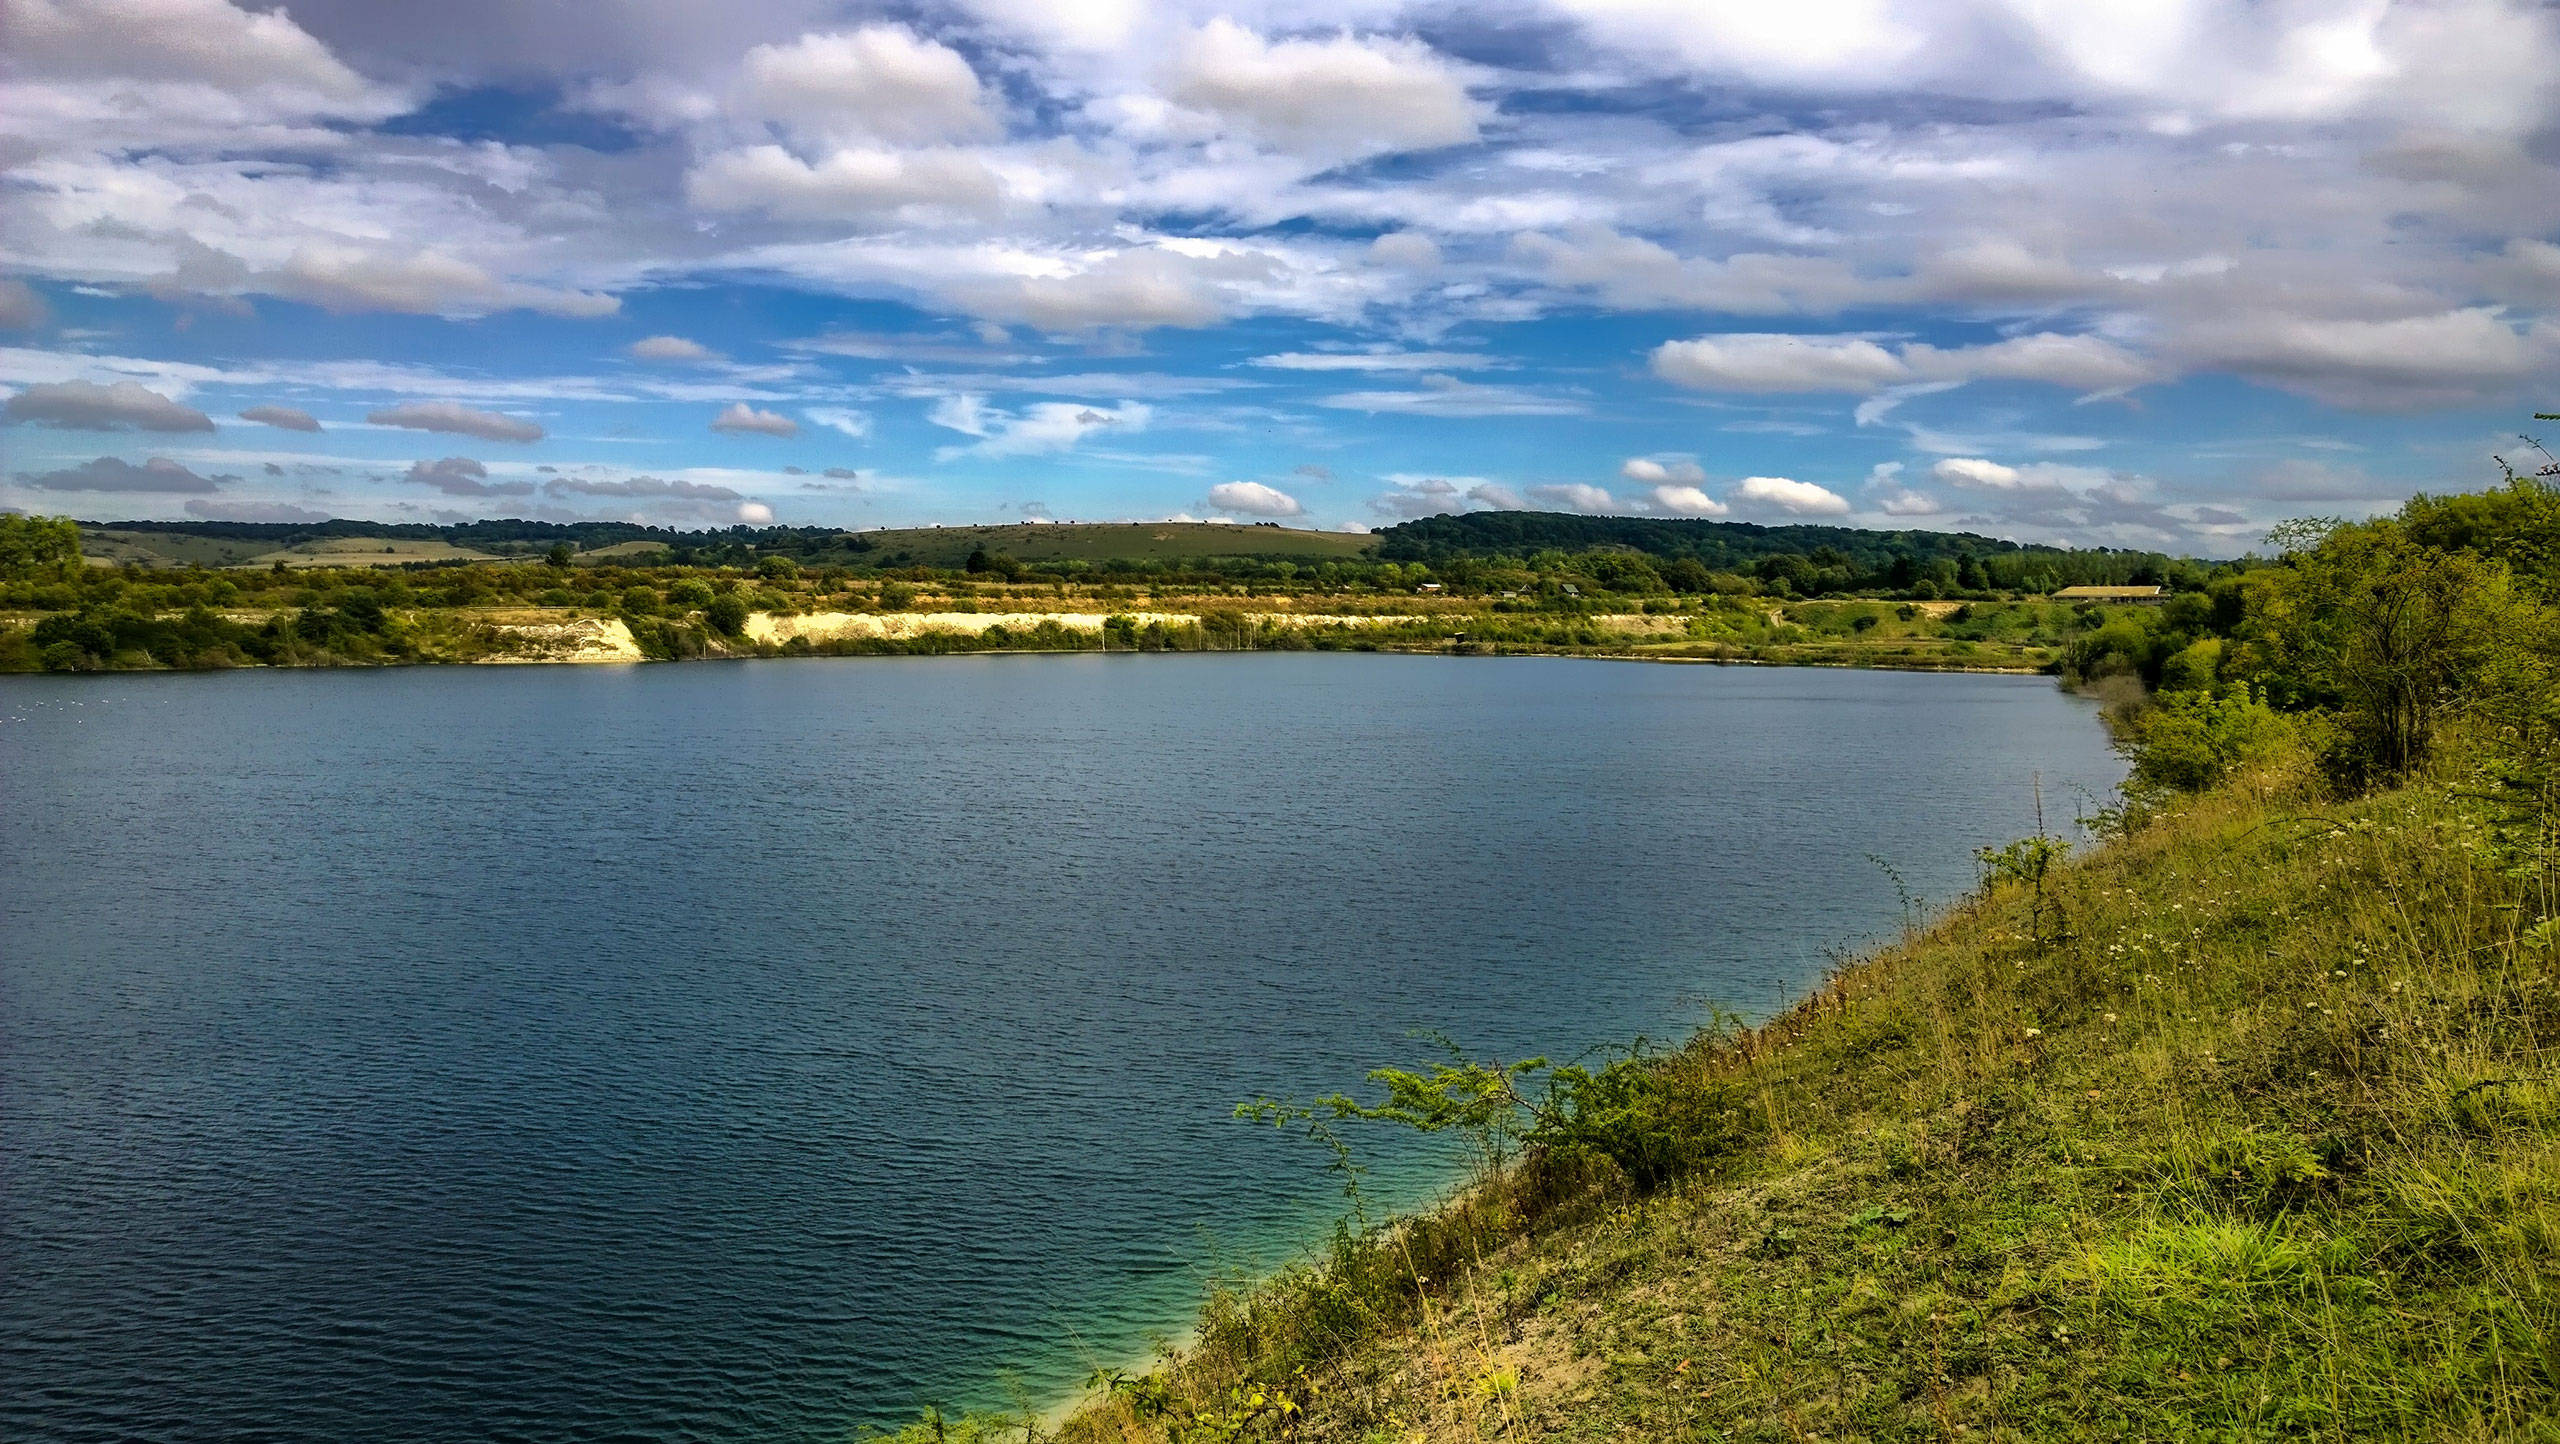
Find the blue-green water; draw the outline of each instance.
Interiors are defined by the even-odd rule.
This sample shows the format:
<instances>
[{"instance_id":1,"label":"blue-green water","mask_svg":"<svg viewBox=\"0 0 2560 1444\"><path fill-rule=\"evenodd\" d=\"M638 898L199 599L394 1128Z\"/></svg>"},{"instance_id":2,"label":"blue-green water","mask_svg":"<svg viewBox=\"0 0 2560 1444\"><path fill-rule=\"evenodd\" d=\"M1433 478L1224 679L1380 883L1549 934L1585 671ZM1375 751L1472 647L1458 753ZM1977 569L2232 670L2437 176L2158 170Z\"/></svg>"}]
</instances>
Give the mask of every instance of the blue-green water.
<instances>
[{"instance_id":1,"label":"blue-green water","mask_svg":"<svg viewBox=\"0 0 2560 1444\"><path fill-rule=\"evenodd\" d=\"M2120 775L2090 710L2041 679L1324 655L800 661L732 665L0 679L0 1438L11 1440L816 1440L936 1402L997 1399L1000 1367L1043 1403L1185 1321L1205 1267L1266 1264L1318 1232L1334 1200L1304 1143L1229 1119L1241 1097L1326 1091L1419 1051L1408 1032L1431 1027L1503 1057L1683 1031L1707 1004L1766 1010L1816 977L1830 948L1889 929L1899 904L1873 853L1940 898L1970 883L1970 848L2030 831L2033 773L2057 822Z\"/></svg>"}]
</instances>

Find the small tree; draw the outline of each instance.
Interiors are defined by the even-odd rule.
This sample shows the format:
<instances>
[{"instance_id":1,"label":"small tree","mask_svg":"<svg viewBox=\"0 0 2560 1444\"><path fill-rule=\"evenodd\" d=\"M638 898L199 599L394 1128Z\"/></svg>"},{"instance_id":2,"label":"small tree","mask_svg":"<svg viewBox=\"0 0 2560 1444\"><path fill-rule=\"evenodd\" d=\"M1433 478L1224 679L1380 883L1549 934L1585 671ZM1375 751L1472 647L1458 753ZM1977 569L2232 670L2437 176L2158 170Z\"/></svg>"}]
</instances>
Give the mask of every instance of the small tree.
<instances>
[{"instance_id":1,"label":"small tree","mask_svg":"<svg viewBox=\"0 0 2560 1444\"><path fill-rule=\"evenodd\" d=\"M77 524L70 517L47 517L0 514L0 577L11 578L30 576L68 564L76 565L81 557L80 538Z\"/></svg>"},{"instance_id":2,"label":"small tree","mask_svg":"<svg viewBox=\"0 0 2560 1444\"><path fill-rule=\"evenodd\" d=\"M547 551L546 560L548 565L557 570L566 570L571 567L574 555L574 549L565 541L556 543Z\"/></svg>"},{"instance_id":3,"label":"small tree","mask_svg":"<svg viewBox=\"0 0 2560 1444\"><path fill-rule=\"evenodd\" d=\"M749 609L745 601L734 592L714 596L703 608L705 621L722 635L735 636L742 633L749 614Z\"/></svg>"}]
</instances>

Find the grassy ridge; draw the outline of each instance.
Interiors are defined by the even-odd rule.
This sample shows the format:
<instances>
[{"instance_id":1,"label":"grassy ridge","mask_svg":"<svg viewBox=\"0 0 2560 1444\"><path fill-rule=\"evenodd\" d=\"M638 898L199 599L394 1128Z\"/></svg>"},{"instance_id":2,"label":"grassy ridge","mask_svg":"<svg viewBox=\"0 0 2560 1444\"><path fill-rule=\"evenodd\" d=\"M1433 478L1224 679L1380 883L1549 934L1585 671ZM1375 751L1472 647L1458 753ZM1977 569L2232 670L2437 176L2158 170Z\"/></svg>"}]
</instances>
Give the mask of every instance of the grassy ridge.
<instances>
[{"instance_id":1,"label":"grassy ridge","mask_svg":"<svg viewBox=\"0 0 2560 1444\"><path fill-rule=\"evenodd\" d=\"M2459 786L2416 786L2341 804L2311 802L2301 780L2260 774L2169 813L2033 885L2018 874L1839 976L1766 1027L1707 1035L1654 1066L1638 1111L1677 1122L1688 1153L1653 1184L1589 1150L1548 1150L1491 1173L1443 1212L1388 1231L1342 1234L1326 1258L1210 1302L1195 1346L1147 1378L1114 1380L1062 1428L1066 1440L2313 1438L2551 1439L2560 1435L2560 1104L2557 880L2543 834L2518 835ZM944 1437L998 1437L994 1420L935 1425Z\"/></svg>"}]
</instances>

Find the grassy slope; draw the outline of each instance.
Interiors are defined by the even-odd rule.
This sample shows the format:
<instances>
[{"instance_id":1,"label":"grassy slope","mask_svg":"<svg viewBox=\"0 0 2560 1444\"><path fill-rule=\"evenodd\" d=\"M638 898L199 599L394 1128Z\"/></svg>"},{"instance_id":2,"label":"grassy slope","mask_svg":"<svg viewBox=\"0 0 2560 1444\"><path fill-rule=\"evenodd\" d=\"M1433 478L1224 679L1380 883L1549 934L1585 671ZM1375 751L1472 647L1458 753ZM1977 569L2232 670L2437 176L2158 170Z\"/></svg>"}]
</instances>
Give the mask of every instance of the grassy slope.
<instances>
[{"instance_id":1,"label":"grassy slope","mask_svg":"<svg viewBox=\"0 0 2560 1444\"><path fill-rule=\"evenodd\" d=\"M2548 1051L2560 1038L2548 875L2500 862L2477 810L2444 792L2411 790L2335 807L2233 791L2057 871L2041 907L2012 883L1837 977L1796 1011L1753 1033L1700 1041L1669 1063L1670 1100L1734 1103L1734 1143L1680 1180L1642 1197L1622 1186L1502 1177L1332 1273L1304 1270L1212 1302L1194 1353L1067 1421L1073 1440L1292 1438L1315 1440L2150 1438L2560 1439L2560 1094Z\"/></svg>"}]
</instances>

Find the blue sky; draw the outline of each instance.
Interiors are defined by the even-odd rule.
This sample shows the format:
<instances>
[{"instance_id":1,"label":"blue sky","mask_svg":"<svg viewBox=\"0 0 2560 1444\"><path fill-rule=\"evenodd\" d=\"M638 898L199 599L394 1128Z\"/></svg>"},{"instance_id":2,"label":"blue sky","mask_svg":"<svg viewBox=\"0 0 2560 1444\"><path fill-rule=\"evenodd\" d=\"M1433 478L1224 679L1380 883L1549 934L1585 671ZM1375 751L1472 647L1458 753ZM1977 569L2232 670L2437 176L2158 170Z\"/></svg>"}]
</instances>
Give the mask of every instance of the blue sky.
<instances>
[{"instance_id":1,"label":"blue sky","mask_svg":"<svg viewBox=\"0 0 2560 1444\"><path fill-rule=\"evenodd\" d=\"M2552 12L2522 5L1814 0L1790 7L1579 0L1513 6L1049 4L865 7L787 0L727 6L301 3L288 16L204 0L1 0L0 106L18 133L0 152L0 506L94 517L618 518L681 526L765 521L852 526L1210 515L1334 529L1490 506L1978 530L2024 539L2236 553L2284 516L2368 512L2409 493L2485 485L2560 359L2560 184Z\"/></svg>"}]
</instances>

